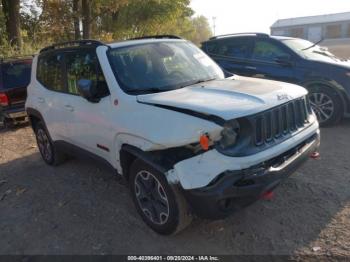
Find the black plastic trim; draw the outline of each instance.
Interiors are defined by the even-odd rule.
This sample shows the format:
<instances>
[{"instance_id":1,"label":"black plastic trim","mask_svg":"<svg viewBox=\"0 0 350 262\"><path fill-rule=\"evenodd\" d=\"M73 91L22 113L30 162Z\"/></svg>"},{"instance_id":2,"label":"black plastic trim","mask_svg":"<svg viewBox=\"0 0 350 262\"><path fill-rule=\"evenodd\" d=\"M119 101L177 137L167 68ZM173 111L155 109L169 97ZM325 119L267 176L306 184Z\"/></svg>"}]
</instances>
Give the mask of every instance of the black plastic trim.
<instances>
[{"instance_id":1,"label":"black plastic trim","mask_svg":"<svg viewBox=\"0 0 350 262\"><path fill-rule=\"evenodd\" d=\"M138 101L138 103L149 105L165 109L181 113L189 115L202 119L212 122L220 126L224 126L224 125L226 122L226 120L214 115L209 115L195 111L187 109L180 108L166 105L155 104L151 103L143 102Z\"/></svg>"},{"instance_id":2,"label":"black plastic trim","mask_svg":"<svg viewBox=\"0 0 350 262\"><path fill-rule=\"evenodd\" d=\"M181 189L185 197L195 213L200 217L208 219L221 219L242 208L251 204L259 199L263 193L273 190L279 183L297 170L309 157L311 153L317 151L319 144L319 136L316 132L312 137L305 140L301 143L290 149L278 156L258 165L242 170L232 171L228 170L220 175L206 187L188 190Z\"/></svg>"},{"instance_id":3,"label":"black plastic trim","mask_svg":"<svg viewBox=\"0 0 350 262\"><path fill-rule=\"evenodd\" d=\"M65 141L61 140L55 140L57 141L53 141L53 144L60 150L71 156L76 157L83 159L91 159L96 161L100 163L113 170L113 172L118 173L116 169L105 159L93 153L82 148Z\"/></svg>"},{"instance_id":4,"label":"black plastic trim","mask_svg":"<svg viewBox=\"0 0 350 262\"><path fill-rule=\"evenodd\" d=\"M163 173L167 172L167 170L155 161L150 154L136 147L129 145L125 144L127 145L123 145L121 150L123 150L131 154L145 162L147 164L153 167L160 172Z\"/></svg>"}]
</instances>

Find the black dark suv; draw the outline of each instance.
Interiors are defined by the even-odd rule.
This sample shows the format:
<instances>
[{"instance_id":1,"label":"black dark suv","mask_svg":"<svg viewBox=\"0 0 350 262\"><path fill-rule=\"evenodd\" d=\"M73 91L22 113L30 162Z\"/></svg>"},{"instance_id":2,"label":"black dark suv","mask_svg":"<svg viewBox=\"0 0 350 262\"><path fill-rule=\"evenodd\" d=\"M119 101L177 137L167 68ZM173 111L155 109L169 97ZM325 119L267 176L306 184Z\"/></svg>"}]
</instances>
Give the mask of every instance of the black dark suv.
<instances>
[{"instance_id":1,"label":"black dark suv","mask_svg":"<svg viewBox=\"0 0 350 262\"><path fill-rule=\"evenodd\" d=\"M224 70L227 75L236 74L244 76L264 78L299 84L303 86L309 90L310 102L318 118L321 125L330 125L338 122L341 118L350 116L350 62L339 59L325 48L321 47L306 40L295 38L272 36L260 33L242 33L212 37L207 41L202 43L202 49L214 59Z\"/></svg>"},{"instance_id":2,"label":"black dark suv","mask_svg":"<svg viewBox=\"0 0 350 262\"><path fill-rule=\"evenodd\" d=\"M18 58L12 59L0 60L0 120L6 125L10 125L19 121L23 121L25 119L26 115L24 107L27 94L26 89L30 81L32 57L28 58Z\"/></svg>"}]
</instances>

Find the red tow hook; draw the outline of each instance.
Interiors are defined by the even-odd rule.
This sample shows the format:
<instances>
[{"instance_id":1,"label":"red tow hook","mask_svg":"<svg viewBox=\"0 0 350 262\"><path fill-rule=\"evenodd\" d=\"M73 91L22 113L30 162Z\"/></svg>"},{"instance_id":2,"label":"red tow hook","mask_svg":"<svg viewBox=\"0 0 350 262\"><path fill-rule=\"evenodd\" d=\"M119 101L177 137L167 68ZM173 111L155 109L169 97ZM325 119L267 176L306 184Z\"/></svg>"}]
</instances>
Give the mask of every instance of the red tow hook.
<instances>
[{"instance_id":1,"label":"red tow hook","mask_svg":"<svg viewBox=\"0 0 350 262\"><path fill-rule=\"evenodd\" d=\"M268 191L266 192L261 195L261 199L266 200L272 200L274 196L274 192L272 191Z\"/></svg>"},{"instance_id":2,"label":"red tow hook","mask_svg":"<svg viewBox=\"0 0 350 262\"><path fill-rule=\"evenodd\" d=\"M320 153L316 151L312 153L308 156L312 159L315 159L316 160L320 158Z\"/></svg>"}]
</instances>

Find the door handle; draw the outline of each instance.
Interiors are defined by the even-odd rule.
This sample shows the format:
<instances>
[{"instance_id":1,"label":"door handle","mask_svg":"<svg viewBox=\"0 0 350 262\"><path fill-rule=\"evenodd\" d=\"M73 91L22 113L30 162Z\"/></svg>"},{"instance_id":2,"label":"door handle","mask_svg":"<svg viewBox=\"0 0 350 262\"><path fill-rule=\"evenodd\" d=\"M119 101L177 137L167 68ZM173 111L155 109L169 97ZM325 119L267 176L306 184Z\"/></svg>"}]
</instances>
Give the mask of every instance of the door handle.
<instances>
[{"instance_id":1,"label":"door handle","mask_svg":"<svg viewBox=\"0 0 350 262\"><path fill-rule=\"evenodd\" d=\"M38 102L40 103L44 103L45 101L45 99L41 97L38 97Z\"/></svg>"},{"instance_id":2,"label":"door handle","mask_svg":"<svg viewBox=\"0 0 350 262\"><path fill-rule=\"evenodd\" d=\"M70 105L65 105L65 107L68 111L73 112L74 111L74 107L73 107Z\"/></svg>"},{"instance_id":3,"label":"door handle","mask_svg":"<svg viewBox=\"0 0 350 262\"><path fill-rule=\"evenodd\" d=\"M245 66L245 69L256 70L256 67L250 66Z\"/></svg>"}]
</instances>

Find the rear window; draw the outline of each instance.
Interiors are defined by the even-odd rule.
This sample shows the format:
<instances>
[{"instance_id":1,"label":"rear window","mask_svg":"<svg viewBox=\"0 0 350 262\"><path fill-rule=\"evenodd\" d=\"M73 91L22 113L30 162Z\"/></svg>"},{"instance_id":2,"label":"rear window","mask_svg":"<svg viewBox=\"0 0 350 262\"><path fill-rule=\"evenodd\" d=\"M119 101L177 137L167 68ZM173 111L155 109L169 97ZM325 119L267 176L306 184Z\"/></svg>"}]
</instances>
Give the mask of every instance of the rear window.
<instances>
[{"instance_id":1,"label":"rear window","mask_svg":"<svg viewBox=\"0 0 350 262\"><path fill-rule=\"evenodd\" d=\"M31 61L27 61L29 62L17 63L10 63L2 64L1 67L1 79L0 88L4 89L8 89L20 87L25 87L30 83L31 67Z\"/></svg>"}]
</instances>

